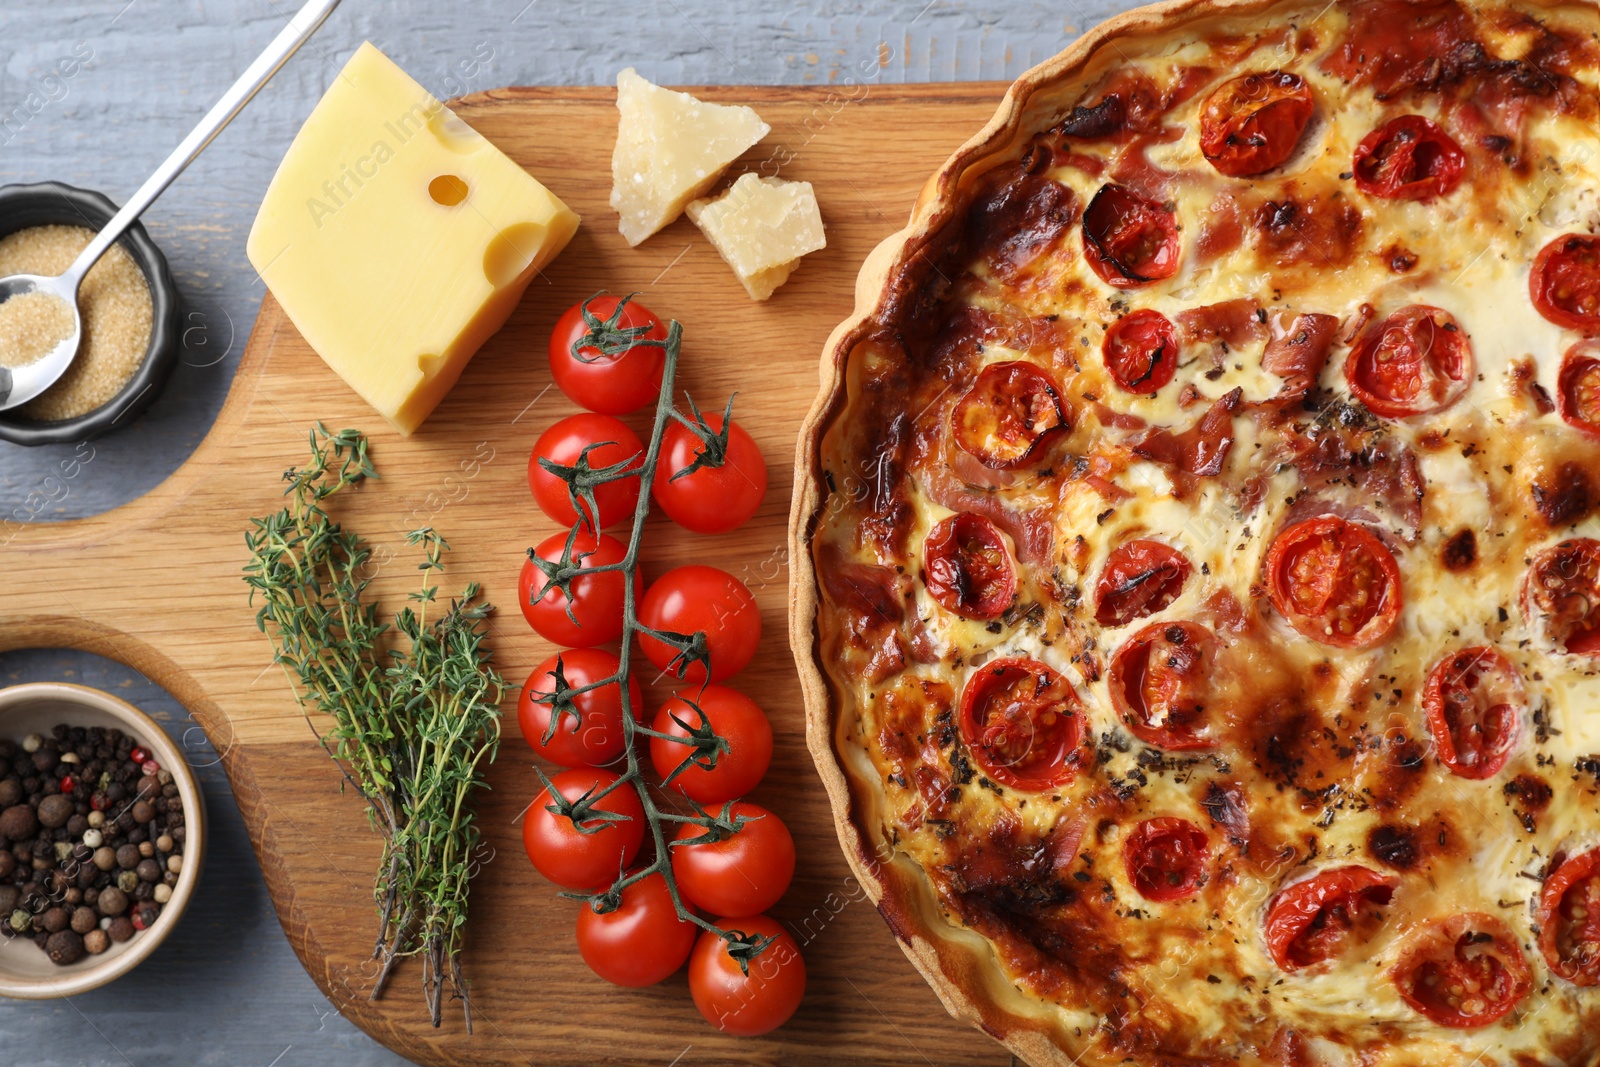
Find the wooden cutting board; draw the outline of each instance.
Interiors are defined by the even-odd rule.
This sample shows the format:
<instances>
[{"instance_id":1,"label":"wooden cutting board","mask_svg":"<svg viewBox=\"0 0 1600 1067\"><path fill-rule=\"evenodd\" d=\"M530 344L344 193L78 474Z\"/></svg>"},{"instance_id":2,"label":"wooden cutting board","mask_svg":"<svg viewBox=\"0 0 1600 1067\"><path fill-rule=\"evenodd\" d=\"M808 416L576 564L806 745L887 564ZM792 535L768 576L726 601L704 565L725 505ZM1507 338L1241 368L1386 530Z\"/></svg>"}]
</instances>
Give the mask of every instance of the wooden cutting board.
<instances>
[{"instance_id":1,"label":"wooden cutting board","mask_svg":"<svg viewBox=\"0 0 1600 1067\"><path fill-rule=\"evenodd\" d=\"M341 1012L388 1047L423 1064L1006 1063L1010 1057L982 1034L949 1018L849 874L804 743L803 713L786 636L786 522L796 430L818 386L818 358L830 329L850 312L856 270L873 245L903 224L923 180L994 112L1004 85L706 88L705 99L753 105L773 129L745 162L814 183L827 227L829 248L811 256L769 303L752 304L716 253L685 218L634 250L619 238L607 200L616 115L611 89L505 89L465 98L457 112L584 216L580 232L417 435L400 439L318 360L268 295L218 423L180 471L142 499L93 519L0 531L0 649L73 646L128 664L170 690L202 725L223 759L284 929L308 971ZM707 539L654 517L646 536L646 579L688 561L712 561L744 579L760 601L764 630L759 657L732 682L766 708L778 742L771 771L752 798L781 814L794 833L801 862L792 888L773 913L795 933L810 971L807 998L792 1022L764 1039L729 1039L710 1028L693 1008L683 973L649 990L618 990L592 975L578 956L572 932L577 905L559 898L524 857L518 818L537 790L532 757L511 716L480 815L493 856L474 883L464 970L471 980L476 1032L466 1035L458 1005L447 1004L441 1030L428 1026L417 965L403 965L381 1001L369 1002L376 917L370 895L379 844L313 734L255 621L240 574L248 518L280 507L280 472L303 461L312 423L367 430L382 479L341 502L335 512L391 560L376 583L386 608L398 608L418 577L404 532L431 524L452 543L442 592L477 579L501 608L492 630L498 666L518 684L550 650L517 612L515 582L525 549L555 530L531 502L525 468L536 435L576 409L551 383L545 353L550 328L563 309L598 290L639 291L650 308L685 325L679 384L712 410L738 390L737 415L763 447L772 486L758 515L738 532Z\"/></svg>"}]
</instances>

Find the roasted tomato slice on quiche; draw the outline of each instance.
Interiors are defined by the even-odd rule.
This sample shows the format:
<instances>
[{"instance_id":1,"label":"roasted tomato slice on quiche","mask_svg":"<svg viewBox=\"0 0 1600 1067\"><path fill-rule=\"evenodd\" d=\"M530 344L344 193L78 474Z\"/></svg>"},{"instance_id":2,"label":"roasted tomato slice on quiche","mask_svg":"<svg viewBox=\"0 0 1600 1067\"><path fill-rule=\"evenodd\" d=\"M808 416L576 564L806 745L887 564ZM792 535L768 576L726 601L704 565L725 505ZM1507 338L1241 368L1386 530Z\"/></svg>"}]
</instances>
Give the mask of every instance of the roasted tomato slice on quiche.
<instances>
[{"instance_id":1,"label":"roasted tomato slice on quiche","mask_svg":"<svg viewBox=\"0 0 1600 1067\"><path fill-rule=\"evenodd\" d=\"M1244 178L1271 170L1286 162L1298 146L1316 105L1311 88L1300 75L1278 70L1243 74L1224 83L1209 96L1200 113L1200 147L1205 157L1220 174Z\"/></svg>"},{"instance_id":2,"label":"roasted tomato slice on quiche","mask_svg":"<svg viewBox=\"0 0 1600 1067\"><path fill-rule=\"evenodd\" d=\"M1095 619L1100 625L1108 627L1122 626L1162 610L1177 598L1190 574L1191 564L1181 551L1163 542L1149 539L1137 539L1119 546L1110 554L1095 588Z\"/></svg>"},{"instance_id":3,"label":"roasted tomato slice on quiche","mask_svg":"<svg viewBox=\"0 0 1600 1067\"><path fill-rule=\"evenodd\" d=\"M1394 556L1377 536L1354 522L1332 515L1303 521L1283 530L1272 543L1265 563L1269 597L1279 612L1299 633L1325 644L1343 648L1367 648L1382 642L1395 628L1401 606L1401 578Z\"/></svg>"},{"instance_id":4,"label":"roasted tomato slice on quiche","mask_svg":"<svg viewBox=\"0 0 1600 1067\"><path fill-rule=\"evenodd\" d=\"M1192 897L1206 880L1211 848L1206 834L1192 822L1178 817L1159 817L1142 821L1128 837L1123 849L1126 874L1133 887L1147 900L1168 903Z\"/></svg>"},{"instance_id":5,"label":"roasted tomato slice on quiche","mask_svg":"<svg viewBox=\"0 0 1600 1067\"><path fill-rule=\"evenodd\" d=\"M1533 304L1544 317L1556 325L1590 334L1600 333L1600 236L1589 234L1566 234L1550 242L1538 253L1531 270L1529 284Z\"/></svg>"},{"instance_id":6,"label":"roasted tomato slice on quiche","mask_svg":"<svg viewBox=\"0 0 1600 1067\"><path fill-rule=\"evenodd\" d=\"M1402 998L1422 1015L1441 1026L1464 1029L1487 1026L1505 1016L1523 1001L1532 987L1531 970L1515 936L1502 920L1484 913L1462 913L1428 923L1413 936L1393 974Z\"/></svg>"},{"instance_id":7,"label":"roasted tomato slice on quiche","mask_svg":"<svg viewBox=\"0 0 1600 1067\"><path fill-rule=\"evenodd\" d=\"M1268 903L1264 932L1269 951L1275 963L1284 971L1297 971L1337 959L1353 941L1372 937L1380 927L1399 879L1359 866L1344 866L1325 870L1284 887Z\"/></svg>"},{"instance_id":8,"label":"roasted tomato slice on quiche","mask_svg":"<svg viewBox=\"0 0 1600 1067\"><path fill-rule=\"evenodd\" d=\"M1351 393L1375 414L1396 419L1439 411L1462 397L1476 370L1470 343L1453 316L1439 308L1413 305L1397 310L1382 321L1368 327L1348 357L1344 371Z\"/></svg>"},{"instance_id":9,"label":"roasted tomato slice on quiche","mask_svg":"<svg viewBox=\"0 0 1600 1067\"><path fill-rule=\"evenodd\" d=\"M930 596L947 609L969 618L984 620L997 618L1011 605L1016 593L1016 572L1005 539L993 522L983 516L962 512L940 521L924 540L924 581Z\"/></svg>"},{"instance_id":10,"label":"roasted tomato slice on quiche","mask_svg":"<svg viewBox=\"0 0 1600 1067\"><path fill-rule=\"evenodd\" d=\"M1522 595L1523 612L1529 624L1540 631L1563 652L1588 656L1600 655L1600 542L1593 538L1573 538L1540 551L1532 559L1523 582Z\"/></svg>"},{"instance_id":11,"label":"roasted tomato slice on quiche","mask_svg":"<svg viewBox=\"0 0 1600 1067\"><path fill-rule=\"evenodd\" d=\"M1380 198L1427 201L1448 195L1459 184L1466 162L1465 154L1458 143L1442 128L1427 118L1417 115L1404 115L1391 120L1367 135L1356 148L1352 168L1357 187L1366 194Z\"/></svg>"},{"instance_id":12,"label":"roasted tomato slice on quiche","mask_svg":"<svg viewBox=\"0 0 1600 1067\"><path fill-rule=\"evenodd\" d=\"M1566 980L1583 987L1600 986L1600 847L1560 861L1546 881L1537 906L1536 919L1539 925L1541 950L1553 971Z\"/></svg>"},{"instance_id":13,"label":"roasted tomato slice on quiche","mask_svg":"<svg viewBox=\"0 0 1600 1067\"><path fill-rule=\"evenodd\" d=\"M1562 419L1574 427L1588 434L1600 437L1600 358L1596 358L1594 349L1588 342L1570 348L1563 358L1557 384L1557 407Z\"/></svg>"},{"instance_id":14,"label":"roasted tomato slice on quiche","mask_svg":"<svg viewBox=\"0 0 1600 1067\"><path fill-rule=\"evenodd\" d=\"M961 698L961 731L981 770L995 781L1021 789L1041 792L1065 783L1077 773L1083 755L1084 721L1076 694L1064 678L1045 664L1025 657L1010 657L991 661L976 671L968 681Z\"/></svg>"},{"instance_id":15,"label":"roasted tomato slice on quiche","mask_svg":"<svg viewBox=\"0 0 1600 1067\"><path fill-rule=\"evenodd\" d=\"M1172 211L1165 205L1115 183L1103 186L1095 195L1084 212L1082 223L1085 260L1102 280L1115 288L1131 288L1172 277L1180 267L1181 251L1178 223Z\"/></svg>"},{"instance_id":16,"label":"roasted tomato slice on quiche","mask_svg":"<svg viewBox=\"0 0 1600 1067\"><path fill-rule=\"evenodd\" d=\"M1129 393L1153 395L1171 381L1177 366L1179 342L1172 322L1158 311L1143 308L1120 319L1107 330L1102 347L1103 358L1107 370L1118 387Z\"/></svg>"},{"instance_id":17,"label":"roasted tomato slice on quiche","mask_svg":"<svg viewBox=\"0 0 1600 1067\"><path fill-rule=\"evenodd\" d=\"M1049 442L1069 430L1068 416L1058 387L1045 372L1025 360L988 364L952 410L951 431L957 445L984 465L998 470L1023 466L1042 453Z\"/></svg>"},{"instance_id":18,"label":"roasted tomato slice on quiche","mask_svg":"<svg viewBox=\"0 0 1600 1067\"><path fill-rule=\"evenodd\" d=\"M1122 720L1138 738L1166 750L1206 749L1212 742L1204 735L1206 710L1211 691L1210 679L1216 666L1217 639L1208 629L1191 621L1152 624L1135 633L1113 654L1108 675L1108 690Z\"/></svg>"},{"instance_id":19,"label":"roasted tomato slice on quiche","mask_svg":"<svg viewBox=\"0 0 1600 1067\"><path fill-rule=\"evenodd\" d=\"M1526 699L1521 676L1504 654L1488 646L1474 646L1445 657L1429 672L1423 695L1425 720L1440 762L1456 776L1472 779L1491 778L1505 766L1519 738Z\"/></svg>"}]
</instances>

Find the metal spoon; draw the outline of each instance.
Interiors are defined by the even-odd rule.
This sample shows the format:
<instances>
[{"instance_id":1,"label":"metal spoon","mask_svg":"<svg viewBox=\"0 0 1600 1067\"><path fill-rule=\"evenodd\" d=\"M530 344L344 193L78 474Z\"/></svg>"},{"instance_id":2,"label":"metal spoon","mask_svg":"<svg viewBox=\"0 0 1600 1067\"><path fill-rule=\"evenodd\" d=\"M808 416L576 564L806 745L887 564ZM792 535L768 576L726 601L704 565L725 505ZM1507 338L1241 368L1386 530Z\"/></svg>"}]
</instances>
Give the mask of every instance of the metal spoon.
<instances>
[{"instance_id":1,"label":"metal spoon","mask_svg":"<svg viewBox=\"0 0 1600 1067\"><path fill-rule=\"evenodd\" d=\"M63 375L79 351L83 318L76 298L83 278L106 251L204 149L331 14L341 0L309 0L190 133L85 248L64 274L54 277L21 274L0 278L0 304L15 296L34 291L47 292L65 301L73 310L73 332L45 356L19 368L0 367L0 412L22 404L42 393Z\"/></svg>"}]
</instances>

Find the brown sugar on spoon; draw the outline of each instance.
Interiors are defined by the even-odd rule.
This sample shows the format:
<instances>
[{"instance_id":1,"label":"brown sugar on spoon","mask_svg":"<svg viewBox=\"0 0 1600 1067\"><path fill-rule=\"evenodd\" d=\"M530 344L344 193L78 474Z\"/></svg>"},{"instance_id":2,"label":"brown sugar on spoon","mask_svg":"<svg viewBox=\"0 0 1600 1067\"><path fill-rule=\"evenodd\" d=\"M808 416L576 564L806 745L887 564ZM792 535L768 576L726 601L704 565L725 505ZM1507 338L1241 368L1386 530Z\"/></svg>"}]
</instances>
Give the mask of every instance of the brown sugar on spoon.
<instances>
[{"instance_id":1,"label":"brown sugar on spoon","mask_svg":"<svg viewBox=\"0 0 1600 1067\"><path fill-rule=\"evenodd\" d=\"M113 245L84 279L79 294L84 329L78 355L57 383L16 411L30 421L53 422L85 416L113 399L136 373L147 354L153 327L153 303L148 283L135 261L121 245ZM62 274L95 235L93 230L76 226L46 225L23 229L0 239L0 276L22 273L49 276ZM0 343L16 332L18 356L7 365L20 366L44 355L71 330L70 310L55 298L42 293L20 296L0 305ZM24 306L8 315L4 309L36 296L44 298L41 307ZM66 314L65 322L57 323L57 307Z\"/></svg>"}]
</instances>

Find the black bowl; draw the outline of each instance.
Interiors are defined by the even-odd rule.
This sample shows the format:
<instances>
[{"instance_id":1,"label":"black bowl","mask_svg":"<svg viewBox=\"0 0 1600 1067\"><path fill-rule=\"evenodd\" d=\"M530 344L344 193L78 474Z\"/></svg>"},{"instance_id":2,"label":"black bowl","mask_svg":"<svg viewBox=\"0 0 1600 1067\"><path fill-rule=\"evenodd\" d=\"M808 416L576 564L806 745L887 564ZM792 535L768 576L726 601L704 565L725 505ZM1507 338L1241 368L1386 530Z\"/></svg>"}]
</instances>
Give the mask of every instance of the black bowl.
<instances>
[{"instance_id":1,"label":"black bowl","mask_svg":"<svg viewBox=\"0 0 1600 1067\"><path fill-rule=\"evenodd\" d=\"M97 437L128 423L152 403L168 380L179 358L180 321L179 294L165 258L140 223L134 223L119 240L146 277L153 303L152 334L144 361L123 389L104 405L78 418L51 422L28 421L8 412L0 412L0 440L28 446L76 442ZM55 182L0 186L0 239L25 228L43 225L74 225L99 230L114 216L118 207L101 193Z\"/></svg>"}]
</instances>

